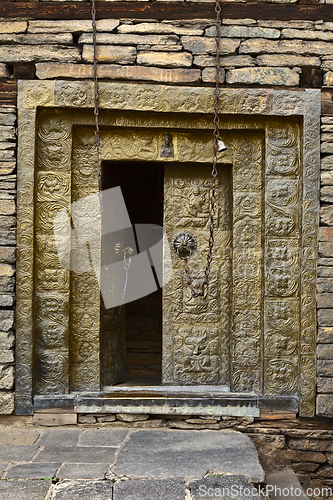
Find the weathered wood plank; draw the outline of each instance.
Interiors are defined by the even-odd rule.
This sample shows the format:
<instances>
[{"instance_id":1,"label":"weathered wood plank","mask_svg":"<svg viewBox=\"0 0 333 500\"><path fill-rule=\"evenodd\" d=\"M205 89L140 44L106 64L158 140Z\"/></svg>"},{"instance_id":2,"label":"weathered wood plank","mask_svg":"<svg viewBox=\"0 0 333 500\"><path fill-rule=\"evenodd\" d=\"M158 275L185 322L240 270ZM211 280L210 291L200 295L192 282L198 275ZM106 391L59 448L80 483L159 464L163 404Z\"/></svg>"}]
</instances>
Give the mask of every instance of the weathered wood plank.
<instances>
[{"instance_id":1,"label":"weathered wood plank","mask_svg":"<svg viewBox=\"0 0 333 500\"><path fill-rule=\"evenodd\" d=\"M322 106L321 114L324 115L333 115L333 90L323 90L321 94Z\"/></svg>"},{"instance_id":2,"label":"weathered wood plank","mask_svg":"<svg viewBox=\"0 0 333 500\"><path fill-rule=\"evenodd\" d=\"M13 104L15 105L17 101L17 82L13 81L9 82L0 82L0 104Z\"/></svg>"},{"instance_id":3,"label":"weathered wood plank","mask_svg":"<svg viewBox=\"0 0 333 500\"><path fill-rule=\"evenodd\" d=\"M172 2L113 2L97 2L97 19L115 18L158 19L176 19L215 18L214 3L207 3L185 2L180 3ZM222 3L223 17L232 19L243 18L248 18L266 20L293 20L298 19L331 21L333 17L333 5L312 5L305 4L301 5L257 4L238 4ZM90 2L58 2L32 2L28 3L20 2L0 2L0 17L4 18L27 17L35 19L91 19ZM305 0L308 2L313 0Z\"/></svg>"}]
</instances>

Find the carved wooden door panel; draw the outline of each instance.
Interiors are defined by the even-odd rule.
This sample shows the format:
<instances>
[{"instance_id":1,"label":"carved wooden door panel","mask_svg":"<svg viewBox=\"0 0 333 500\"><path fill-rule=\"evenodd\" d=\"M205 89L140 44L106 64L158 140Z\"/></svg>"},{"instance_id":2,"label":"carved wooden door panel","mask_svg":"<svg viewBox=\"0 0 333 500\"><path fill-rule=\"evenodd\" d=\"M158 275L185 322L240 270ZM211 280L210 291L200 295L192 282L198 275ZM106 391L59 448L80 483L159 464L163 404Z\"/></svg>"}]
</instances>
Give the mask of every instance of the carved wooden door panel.
<instances>
[{"instance_id":1,"label":"carved wooden door panel","mask_svg":"<svg viewBox=\"0 0 333 500\"><path fill-rule=\"evenodd\" d=\"M215 240L209 285L203 297L193 298L184 271L184 262L173 251L173 279L163 287L163 383L183 385L210 384L228 384L230 378L229 353L231 310L231 235L232 213L232 186L231 165L220 165L219 174L215 228ZM203 277L208 249L209 227L209 204L211 177L211 165L197 163L189 165L166 165L165 170L164 213L164 226L170 243L178 233L186 230L196 238L197 250L189 260L193 278L194 287L199 291Z\"/></svg>"}]
</instances>

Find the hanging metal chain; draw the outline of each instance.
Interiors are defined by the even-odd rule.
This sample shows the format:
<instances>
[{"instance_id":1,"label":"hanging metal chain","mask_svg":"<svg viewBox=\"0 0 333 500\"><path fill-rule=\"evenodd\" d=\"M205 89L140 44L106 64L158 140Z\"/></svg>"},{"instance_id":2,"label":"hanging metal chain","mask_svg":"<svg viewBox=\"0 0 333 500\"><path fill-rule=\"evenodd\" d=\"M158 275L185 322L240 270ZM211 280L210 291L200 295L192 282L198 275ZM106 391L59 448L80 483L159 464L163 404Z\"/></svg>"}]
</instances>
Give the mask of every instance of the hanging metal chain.
<instances>
[{"instance_id":1,"label":"hanging metal chain","mask_svg":"<svg viewBox=\"0 0 333 500\"><path fill-rule=\"evenodd\" d=\"M93 37L93 64L94 86L94 104L95 126L95 131L96 145L97 155L98 175L98 179L99 193L101 193L101 178L100 155L100 150L99 152L100 144L100 140L99 117L99 99L98 88L97 65L97 44L96 35L97 31L96 24L96 11L95 0L92 0L91 8Z\"/></svg>"},{"instance_id":2,"label":"hanging metal chain","mask_svg":"<svg viewBox=\"0 0 333 500\"><path fill-rule=\"evenodd\" d=\"M216 0L215 10L216 14L215 24L216 28L215 40L216 42L216 58L215 91L214 114L214 129L213 133L214 137L213 147L212 168L212 180L210 188L210 198L209 202L210 206L209 215L209 236L207 262L200 291L195 290L191 271L188 264L188 258L184 258L185 264L185 270L188 284L190 288L192 296L195 297L204 296L207 286L208 288L211 263L213 259L214 236L216 207L216 200L217 174L217 156L220 138L219 127L219 108L220 86L220 18L221 8L219 0Z\"/></svg>"}]
</instances>

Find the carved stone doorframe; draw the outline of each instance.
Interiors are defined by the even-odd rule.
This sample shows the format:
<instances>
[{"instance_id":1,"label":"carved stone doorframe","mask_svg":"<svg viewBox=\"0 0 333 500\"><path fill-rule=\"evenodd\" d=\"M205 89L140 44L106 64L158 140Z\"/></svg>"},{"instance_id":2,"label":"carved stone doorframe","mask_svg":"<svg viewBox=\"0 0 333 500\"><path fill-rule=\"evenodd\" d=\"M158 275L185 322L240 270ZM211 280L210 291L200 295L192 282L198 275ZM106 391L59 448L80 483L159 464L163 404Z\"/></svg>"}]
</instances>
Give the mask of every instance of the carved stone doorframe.
<instances>
[{"instance_id":1,"label":"carved stone doorframe","mask_svg":"<svg viewBox=\"0 0 333 500\"><path fill-rule=\"evenodd\" d=\"M300 399L300 414L313 417L315 404L316 330L316 287L317 241L319 218L319 152L320 90L302 91L223 89L221 93L221 128L230 131L263 133L265 157L263 179L256 179L256 152L242 141L233 149L234 187L233 201L234 219L234 236L240 234L233 251L234 289L245 276L237 275L237 264L240 271L252 266L242 250L249 244L257 248L262 260L261 314L256 314L256 306L244 311L244 292L237 292L233 307L233 360L237 354L237 342L247 341L258 352L262 368L257 382L255 373L234 370L232 377L235 390L242 390L250 380L253 388L269 396L299 395ZM68 394L68 364L62 355L69 350L69 324L60 319L68 316L69 293L69 273L56 271L35 262L43 255L55 255L50 218L62 207L67 207L74 199L70 186L75 174L71 169L75 147L73 140L75 127L93 125L93 86L92 82L48 82L20 81L18 104L18 204L17 273L16 413L29 415L33 408L33 360L40 349L39 362L47 368L50 362L45 344L45 335L51 347L55 337L58 351L57 368L46 382L60 388L56 393ZM157 144L166 128L178 129L179 151L188 138L186 132L210 130L214 98L213 89L156 85L99 83L102 127L142 129L159 129ZM58 283L59 300L53 302L47 282ZM254 324L263 334L260 341L254 335L249 339ZM199 147L196 153L198 162L206 162L206 156ZM45 312L54 319L54 325L45 325ZM251 205L249 217L243 212L246 204ZM178 161L187 161L184 150ZM254 230L264 222L265 231ZM242 237L252 232L254 239ZM263 214L255 220L256 210ZM244 214L238 219L237 211ZM241 183L237 188L237 177Z\"/></svg>"}]
</instances>

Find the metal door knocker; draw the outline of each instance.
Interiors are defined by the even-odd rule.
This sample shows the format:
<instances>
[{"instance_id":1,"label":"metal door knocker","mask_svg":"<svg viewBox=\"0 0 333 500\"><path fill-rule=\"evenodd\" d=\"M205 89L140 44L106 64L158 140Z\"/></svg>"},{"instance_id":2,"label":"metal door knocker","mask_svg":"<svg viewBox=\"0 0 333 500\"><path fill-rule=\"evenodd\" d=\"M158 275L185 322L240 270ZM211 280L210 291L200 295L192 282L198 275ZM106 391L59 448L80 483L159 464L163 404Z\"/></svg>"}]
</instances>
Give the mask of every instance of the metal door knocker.
<instances>
[{"instance_id":1,"label":"metal door knocker","mask_svg":"<svg viewBox=\"0 0 333 500\"><path fill-rule=\"evenodd\" d=\"M185 260L189 259L195 251L197 247L196 238L186 231L178 233L173 240L173 247L178 256L182 259Z\"/></svg>"}]
</instances>

